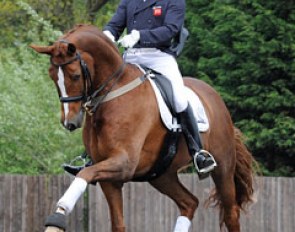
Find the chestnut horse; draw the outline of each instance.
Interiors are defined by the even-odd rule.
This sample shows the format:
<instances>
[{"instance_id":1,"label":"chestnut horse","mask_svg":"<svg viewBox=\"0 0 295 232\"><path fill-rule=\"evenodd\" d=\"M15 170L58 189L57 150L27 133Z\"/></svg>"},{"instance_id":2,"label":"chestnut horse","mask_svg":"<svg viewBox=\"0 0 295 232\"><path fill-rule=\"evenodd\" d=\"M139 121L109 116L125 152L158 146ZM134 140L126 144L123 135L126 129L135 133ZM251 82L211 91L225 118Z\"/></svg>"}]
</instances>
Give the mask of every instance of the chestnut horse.
<instances>
[{"instance_id":1,"label":"chestnut horse","mask_svg":"<svg viewBox=\"0 0 295 232\"><path fill-rule=\"evenodd\" d=\"M109 95L143 76L142 72L137 66L125 63L117 47L95 26L87 25L78 25L65 34L51 46L44 46L30 45L34 50L40 53L49 55L51 63L48 73L56 85L61 101L61 122L67 130L73 130L83 126L83 141L87 152L95 164L80 171L63 197L55 213L58 222L54 225L49 224L48 231L59 231L58 227L64 229L59 222L64 225L64 216L70 212L77 200L84 192L88 183L99 182L108 202L113 232L125 232L123 213L122 188L124 183L146 174L153 166L158 158L167 130L161 121L156 98L151 85L149 81L143 81L123 93L104 101ZM230 232L236 232L240 231L239 219L241 210L250 202L253 194L253 173L252 166L253 158L241 140L241 133L234 126L229 113L223 101L213 88L202 81L192 78L184 78L185 85L192 89L202 101L210 123L210 129L201 135L203 147L213 155L217 163L217 167L212 171L211 176L215 182L216 192L210 196L219 206L221 211L220 226L225 225ZM174 231L187 232L192 219L199 203L198 199L181 184L177 174L180 169L188 165L192 160L182 135L179 140L177 154L164 174L155 179L148 181L152 186L169 197L175 202L179 209L181 217L185 217L190 224L182 229L180 225ZM86 107L92 113L85 113L85 102L91 99L95 102L90 107Z\"/></svg>"}]
</instances>

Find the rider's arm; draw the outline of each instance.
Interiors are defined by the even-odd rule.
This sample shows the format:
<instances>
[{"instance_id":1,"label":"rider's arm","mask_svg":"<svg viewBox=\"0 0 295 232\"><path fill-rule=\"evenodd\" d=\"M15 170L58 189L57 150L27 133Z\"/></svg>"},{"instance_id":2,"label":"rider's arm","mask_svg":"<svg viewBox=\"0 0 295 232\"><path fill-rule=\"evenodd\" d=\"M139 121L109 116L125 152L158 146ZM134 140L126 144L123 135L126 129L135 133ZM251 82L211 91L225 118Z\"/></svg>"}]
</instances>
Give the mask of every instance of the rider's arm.
<instances>
[{"instance_id":1,"label":"rider's arm","mask_svg":"<svg viewBox=\"0 0 295 232\"><path fill-rule=\"evenodd\" d=\"M116 12L112 18L104 28L103 30L106 31L110 31L115 38L116 42L117 41L119 37L120 37L126 26L127 9L128 1L129 0L122 0L119 5Z\"/></svg>"}]
</instances>

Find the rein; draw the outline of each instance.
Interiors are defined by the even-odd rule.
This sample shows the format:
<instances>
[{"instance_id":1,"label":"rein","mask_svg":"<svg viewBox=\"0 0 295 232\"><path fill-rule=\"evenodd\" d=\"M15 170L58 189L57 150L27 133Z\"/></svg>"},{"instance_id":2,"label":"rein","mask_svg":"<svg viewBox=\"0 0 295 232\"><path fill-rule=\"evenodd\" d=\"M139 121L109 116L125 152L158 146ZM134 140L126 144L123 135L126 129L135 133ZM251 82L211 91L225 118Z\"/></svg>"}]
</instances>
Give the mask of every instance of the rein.
<instances>
[{"instance_id":1,"label":"rein","mask_svg":"<svg viewBox=\"0 0 295 232\"><path fill-rule=\"evenodd\" d=\"M126 65L125 60L116 71L110 76L107 79L102 85L100 85L98 89L89 96L88 95L86 103L83 106L85 110L89 115L93 115L96 111L99 106L111 91L116 84L123 73L124 70ZM104 90L107 85L113 78L116 78L111 87L107 92L106 94L99 96L97 96L100 92Z\"/></svg>"}]
</instances>

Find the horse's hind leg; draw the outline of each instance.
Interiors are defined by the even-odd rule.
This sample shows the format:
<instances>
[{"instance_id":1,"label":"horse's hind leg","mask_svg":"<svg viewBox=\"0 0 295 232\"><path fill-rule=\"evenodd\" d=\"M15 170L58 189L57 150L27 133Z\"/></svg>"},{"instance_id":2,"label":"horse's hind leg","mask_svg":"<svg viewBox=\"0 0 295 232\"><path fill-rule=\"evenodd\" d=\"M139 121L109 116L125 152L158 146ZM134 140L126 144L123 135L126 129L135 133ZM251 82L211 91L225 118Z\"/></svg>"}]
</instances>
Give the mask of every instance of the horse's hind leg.
<instances>
[{"instance_id":1,"label":"horse's hind leg","mask_svg":"<svg viewBox=\"0 0 295 232\"><path fill-rule=\"evenodd\" d=\"M228 171L223 171L221 170L222 168L215 170L214 174L212 174L212 176L216 186L217 197L216 200L220 201L220 207L221 212L220 217L220 226L222 227L224 222L229 232L240 232L240 225L239 221L240 213L240 208L237 204L236 199L236 194L234 178L233 173L235 171L229 172L228 170L230 169L224 169Z\"/></svg>"},{"instance_id":2,"label":"horse's hind leg","mask_svg":"<svg viewBox=\"0 0 295 232\"><path fill-rule=\"evenodd\" d=\"M177 173L165 173L164 175L150 182L150 184L162 193L166 195L172 199L177 205L180 211L181 216L177 220L175 227L174 232L188 232L194 214L199 202L197 198L184 187L180 182L178 178Z\"/></svg>"}]
</instances>

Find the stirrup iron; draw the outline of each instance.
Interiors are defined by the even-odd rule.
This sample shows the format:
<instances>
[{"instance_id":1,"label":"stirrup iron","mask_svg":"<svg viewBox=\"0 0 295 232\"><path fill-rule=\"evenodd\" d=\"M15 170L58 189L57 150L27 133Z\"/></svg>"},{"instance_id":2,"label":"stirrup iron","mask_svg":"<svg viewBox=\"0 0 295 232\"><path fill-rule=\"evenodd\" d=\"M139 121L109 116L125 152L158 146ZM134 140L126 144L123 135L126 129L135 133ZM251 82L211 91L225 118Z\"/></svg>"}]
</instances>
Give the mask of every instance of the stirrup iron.
<instances>
[{"instance_id":1,"label":"stirrup iron","mask_svg":"<svg viewBox=\"0 0 295 232\"><path fill-rule=\"evenodd\" d=\"M193 157L193 162L196 169L198 173L202 175L203 174L209 173L211 171L217 166L217 164L214 158L208 151L202 149L195 153L195 155ZM207 167L201 169L198 167L197 160L198 155L200 155L201 154L205 154L210 157L213 161L213 164Z\"/></svg>"}]
</instances>

